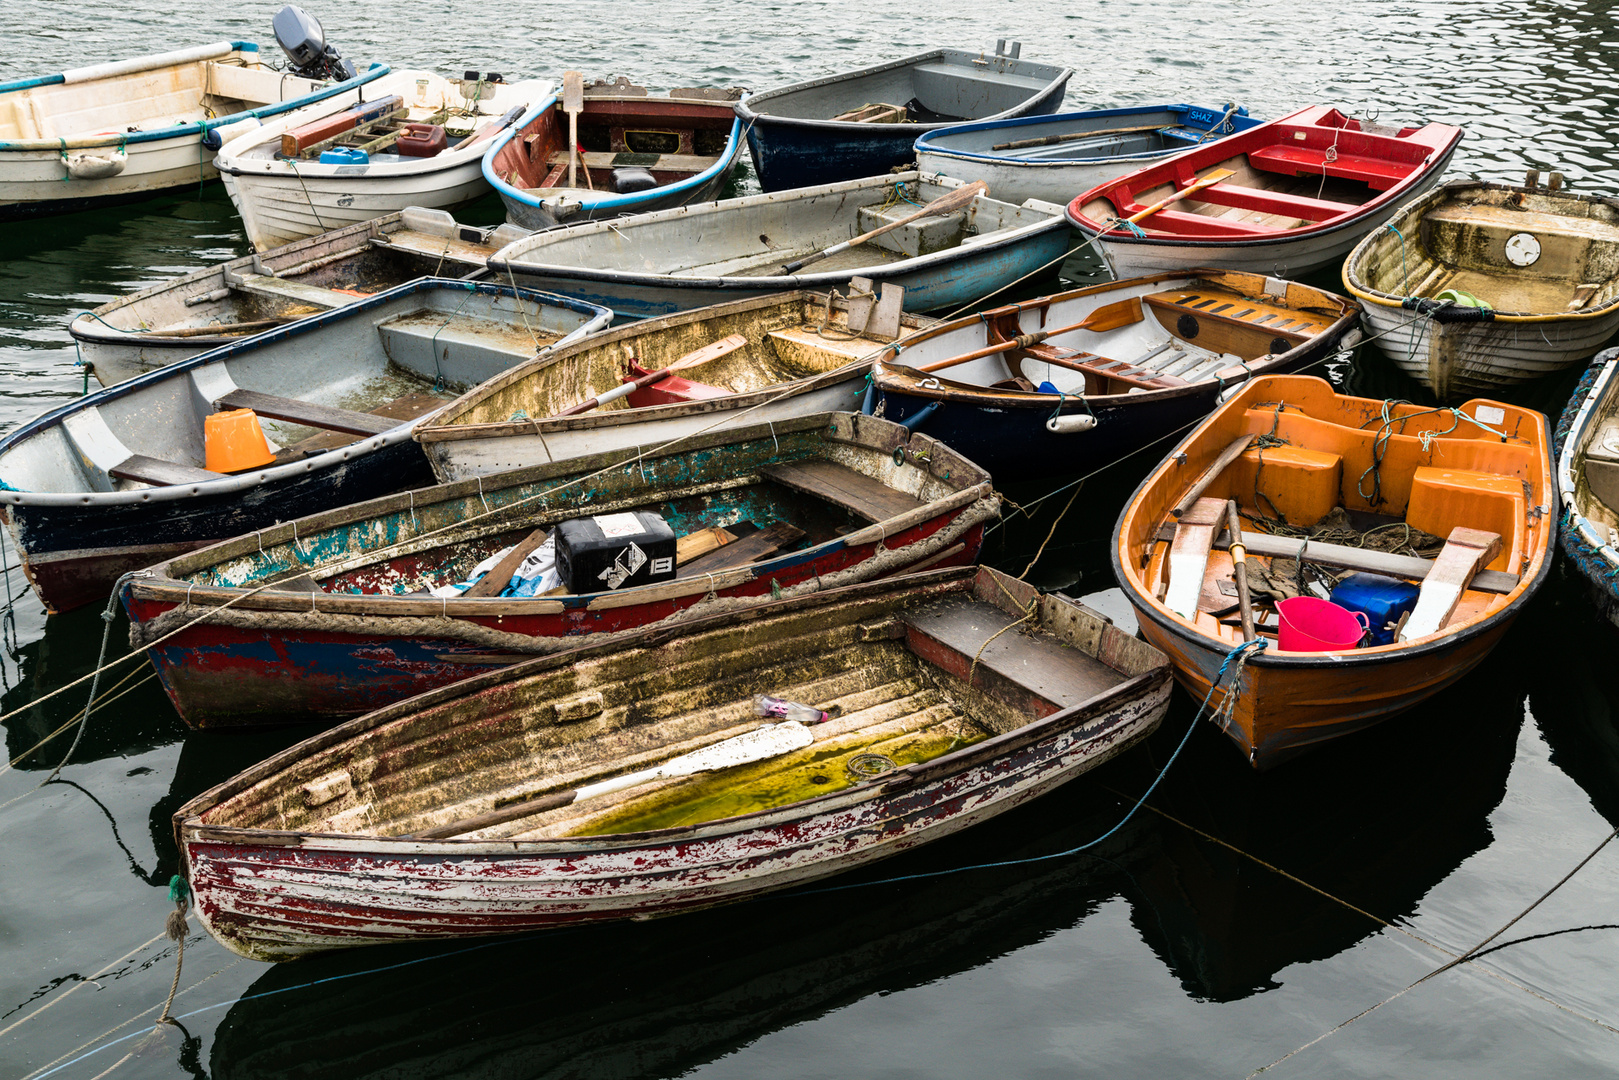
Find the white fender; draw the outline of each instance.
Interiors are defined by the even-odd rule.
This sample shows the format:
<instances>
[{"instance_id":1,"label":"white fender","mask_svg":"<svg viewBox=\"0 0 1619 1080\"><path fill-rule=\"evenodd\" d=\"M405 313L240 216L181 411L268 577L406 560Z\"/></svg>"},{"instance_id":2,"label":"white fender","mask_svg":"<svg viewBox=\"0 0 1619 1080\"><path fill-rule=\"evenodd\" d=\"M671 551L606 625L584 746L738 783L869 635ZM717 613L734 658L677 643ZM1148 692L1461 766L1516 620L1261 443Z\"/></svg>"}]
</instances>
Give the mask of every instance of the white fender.
<instances>
[{"instance_id":1,"label":"white fender","mask_svg":"<svg viewBox=\"0 0 1619 1080\"><path fill-rule=\"evenodd\" d=\"M1047 430L1055 434L1066 434L1083 432L1092 430L1098 425L1094 416L1087 413L1055 416L1048 419L1045 424Z\"/></svg>"},{"instance_id":2,"label":"white fender","mask_svg":"<svg viewBox=\"0 0 1619 1080\"><path fill-rule=\"evenodd\" d=\"M70 177L81 180L91 180L115 177L124 171L127 161L126 155L119 153L105 156L86 153L75 153L66 156L66 167Z\"/></svg>"}]
</instances>

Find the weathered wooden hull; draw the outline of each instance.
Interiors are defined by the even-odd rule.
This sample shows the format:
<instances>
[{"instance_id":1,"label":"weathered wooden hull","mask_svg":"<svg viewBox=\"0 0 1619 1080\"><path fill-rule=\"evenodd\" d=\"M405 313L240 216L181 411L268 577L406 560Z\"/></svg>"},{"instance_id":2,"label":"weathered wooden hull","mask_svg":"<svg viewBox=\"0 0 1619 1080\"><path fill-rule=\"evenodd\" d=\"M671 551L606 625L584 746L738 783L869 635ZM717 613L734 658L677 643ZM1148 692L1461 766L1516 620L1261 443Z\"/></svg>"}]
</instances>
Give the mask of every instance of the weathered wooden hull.
<instances>
[{"instance_id":1,"label":"weathered wooden hull","mask_svg":"<svg viewBox=\"0 0 1619 1080\"><path fill-rule=\"evenodd\" d=\"M423 275L462 276L484 270L488 256L517 231L512 229L490 242L497 230L462 227L448 213L415 208L289 244L260 255L246 256L149 287L79 315L69 326L83 362L102 386L109 386L206 351L245 339L232 324L290 320L342 306ZM177 327L185 334L163 333Z\"/></svg>"},{"instance_id":2,"label":"weathered wooden hull","mask_svg":"<svg viewBox=\"0 0 1619 1080\"><path fill-rule=\"evenodd\" d=\"M1275 419L1284 442L1257 452L1270 454L1267 499L1285 503L1284 489L1302 490L1302 474L1285 471L1289 444L1320 453L1336 448L1344 478L1338 505L1366 514L1376 506L1393 506L1400 521L1418 474L1488 490L1489 481L1475 478L1492 467L1508 478L1494 488L1516 501L1489 523L1510 535L1498 562L1517 576L1488 595L1465 588L1454 618L1414 640L1321 652L1281 651L1275 638L1244 658L1231 721L1224 730L1256 769L1266 769L1310 747L1397 715L1454 682L1482 662L1550 573L1550 525L1558 503L1551 481L1544 416L1526 410L1481 403L1509 438L1482 431L1477 437L1446 432L1387 434L1384 449L1390 464L1379 475L1389 502L1372 504L1356 485L1362 457L1370 461L1373 420L1387 408L1416 409L1335 395L1317 379L1277 377L1253 380L1175 448L1138 488L1120 517L1112 543L1113 570L1138 616L1143 637L1170 655L1178 679L1200 702L1242 641L1241 633L1216 619L1198 596L1195 620L1176 613L1158 589L1173 571L1158 532L1172 509L1232 441L1253 423L1264 433ZM1243 473L1241 457L1215 476L1205 493L1251 506L1257 499L1261 472ZM1483 514L1462 501L1457 490L1422 511L1479 522ZM1207 596L1212 576L1230 573L1230 556L1216 550L1201 586ZM1309 424L1285 432L1283 406L1293 406ZM1228 670L1214 699L1217 706L1236 676ZM1431 521L1411 513L1407 525L1427 529Z\"/></svg>"},{"instance_id":3,"label":"weathered wooden hull","mask_svg":"<svg viewBox=\"0 0 1619 1080\"><path fill-rule=\"evenodd\" d=\"M438 477L447 482L638 446L650 447L703 432L781 421L813 413L852 410L864 394L872 354L894 339L849 333L846 300L800 291L738 301L627 324L521 366L468 392L414 432ZM646 370L654 370L735 333L747 339L745 347L687 372L689 378L729 394L680 400L673 394L633 393L616 403L575 416L558 416L562 410L607 391L625 377L622 357L632 352ZM931 321L906 314L897 322L900 335L912 333Z\"/></svg>"},{"instance_id":4,"label":"weathered wooden hull","mask_svg":"<svg viewBox=\"0 0 1619 1080\"><path fill-rule=\"evenodd\" d=\"M472 385L532 356L539 329L554 339L607 327L612 313L573 301L468 282L426 278L136 377L46 412L0 439L0 498L23 563L46 605L56 612L106 597L107 587L132 561L234 536L330 507L429 482L432 473L411 435L412 420L375 414L368 435L228 474L206 470L204 425L217 400L244 388L283 400L372 407L407 390L428 389L441 377L446 385ZM279 448L301 445L310 428L265 417L256 421ZM479 332L469 340L434 339L452 320ZM130 463L145 461L173 471L161 481L138 465L139 479L124 473Z\"/></svg>"},{"instance_id":5,"label":"weathered wooden hull","mask_svg":"<svg viewBox=\"0 0 1619 1080\"><path fill-rule=\"evenodd\" d=\"M258 959L283 960L312 951L394 941L509 933L578 923L669 915L736 901L816 880L907 851L1024 804L1132 745L1155 727L1168 705L1169 678L1160 656L1074 607L1076 625L1103 636L1088 649L1093 656L1121 656L1111 688L1056 710L1033 699L1012 708L1022 721L989 739L832 792L774 808L672 829L571 838L422 840L400 835L339 835L316 831L264 831L232 825L216 808L291 766L307 771L337 753L432 712L474 716L502 714L518 694L531 693L569 663L597 664L600 650L571 653L472 680L358 719L275 757L191 802L175 818L198 915L226 947ZM929 575L844 590L758 609L749 621L772 620L780 612L824 610L827 625L843 626L840 606L872 605L877 597L961 595L963 583L985 602L999 583L1023 603L1041 603L1029 585L980 575ZM919 656L953 686L960 679L968 716L983 708L974 692L1019 694L961 652L938 649L918 638ZM735 617L697 623L683 636L657 635L637 640L645 662L678 664L693 654L689 643L723 632ZM626 661L602 658L605 694Z\"/></svg>"},{"instance_id":6,"label":"weathered wooden hull","mask_svg":"<svg viewBox=\"0 0 1619 1080\"><path fill-rule=\"evenodd\" d=\"M873 378L885 418L902 421L948 444L1002 480L1090 471L1145 449L1210 413L1225 392L1254 375L1290 373L1315 366L1342 348L1358 317L1353 305L1342 298L1294 285L1297 305L1341 312L1325 331L1296 346L1254 359L1226 375L1171 388L1104 393L1028 393L985 385L1004 372L984 375L969 363L928 376L917 369L928 363L985 346L993 311L965 317L912 336L898 355L886 350L875 362ZM1198 279L1174 273L1100 285L1021 302L1015 307L1019 333L1072 324L1102 305L1145 294L1187 286ZM1152 342L1125 343L1119 333L1082 331L1052 339L1110 357L1124 357L1143 352ZM1259 278L1208 271L1204 280L1223 281L1239 293L1256 296L1266 284ZM1092 417L1095 425L1087 430L1054 429L1047 424L1055 418Z\"/></svg>"},{"instance_id":7,"label":"weathered wooden hull","mask_svg":"<svg viewBox=\"0 0 1619 1080\"><path fill-rule=\"evenodd\" d=\"M340 84L327 85L273 71L258 64L256 44L241 42L224 42L168 54L0 84L0 95L7 96L7 115L18 118L0 133L0 222L130 203L216 178L212 150L203 145L204 134L217 130L238 131L287 112L329 101L349 101L359 88L389 73L383 65ZM111 176L73 176L67 155L85 155L106 160L118 170ZM171 100L192 84L198 91L195 119L176 121ZM221 115L203 111L206 104L227 98L247 107Z\"/></svg>"},{"instance_id":8,"label":"weathered wooden hull","mask_svg":"<svg viewBox=\"0 0 1619 1080\"><path fill-rule=\"evenodd\" d=\"M1308 108L1106 182L1074 197L1067 207L1068 219L1107 261L1118 278L1207 265L1294 278L1341 260L1367 232L1390 219L1403 203L1435 186L1445 171L1461 138L1460 129L1436 124L1421 128L1373 130L1325 106ZM1219 168L1230 175L1126 227L1118 219L1132 217ZM1319 177L1319 187L1306 193L1281 189L1304 185Z\"/></svg>"},{"instance_id":9,"label":"weathered wooden hull","mask_svg":"<svg viewBox=\"0 0 1619 1080\"><path fill-rule=\"evenodd\" d=\"M152 576L131 582L124 594L134 645L148 647L160 678L184 721L196 727L242 726L346 717L531 656L623 638L640 629L928 566L965 565L976 560L985 526L998 512L984 472L933 441L877 419L841 415L806 417L700 437L675 446L618 452L398 495L302 520L156 567ZM457 526L473 538L491 538L512 526L502 519L481 526L477 520L494 509L528 528L625 505L676 504L683 492L708 491L701 514L714 513L721 493L761 468L806 455L839 460L854 457L875 473L879 461L933 494L912 510L750 564L614 592L522 598L449 598L394 593L444 562L443 550L411 539ZM294 564L324 578L334 566L342 579L331 591L285 593L257 588ZM342 567L369 560L375 567L344 577ZM393 545L403 552L387 561L368 553ZM532 503L543 496L549 509L536 516ZM906 467L893 465L896 450L908 455Z\"/></svg>"},{"instance_id":10,"label":"weathered wooden hull","mask_svg":"<svg viewBox=\"0 0 1619 1080\"><path fill-rule=\"evenodd\" d=\"M767 191L834 183L882 173L914 160L913 144L919 133L965 120L997 119L1053 112L1060 104L1073 70L957 50L936 51L814 81L762 92L739 103L736 110L745 124L749 149L762 188ZM918 99L943 121L896 124L833 121L830 117L897 95L895 104Z\"/></svg>"},{"instance_id":11,"label":"weathered wooden hull","mask_svg":"<svg viewBox=\"0 0 1619 1080\"><path fill-rule=\"evenodd\" d=\"M1619 247L1619 213L1606 198L1545 189L1458 180L1403 206L1386 231L1370 234L1351 252L1342 270L1345 287L1364 303L1365 321L1381 351L1399 368L1444 400L1459 399L1549 375L1589 357L1619 329L1619 276L1605 272ZM1444 306L1437 298L1450 292L1465 292L1488 307Z\"/></svg>"},{"instance_id":12,"label":"weathered wooden hull","mask_svg":"<svg viewBox=\"0 0 1619 1080\"><path fill-rule=\"evenodd\" d=\"M412 157L380 152L363 164L329 164L314 160L289 160L278 157L281 135L314 115L271 124L224 144L215 163L255 248L262 251L412 207L451 210L488 194L481 161L491 139L503 128L502 113L548 96L553 84L545 79L513 83L480 84L478 125L473 133L431 157ZM412 121L424 121L439 111L440 104L461 100L460 86L426 71L400 71L376 82L371 96L400 95Z\"/></svg>"},{"instance_id":13,"label":"weathered wooden hull","mask_svg":"<svg viewBox=\"0 0 1619 1080\"><path fill-rule=\"evenodd\" d=\"M1136 108L1067 112L957 125L928 131L915 141L917 168L969 182L983 180L997 199L1013 202L1036 199L1064 206L1074 195L1120 175L1258 124L1243 111L1226 117L1222 108L1167 105ZM993 150L994 145L1007 142L1069 136L1069 141L1041 148ZM1144 125L1159 124L1169 135L1138 130ZM1109 137L1106 133L1128 128L1129 133ZM1143 148L1148 142L1163 142L1162 148ZM1088 132L1098 133L1093 137L1074 139Z\"/></svg>"},{"instance_id":14,"label":"weathered wooden hull","mask_svg":"<svg viewBox=\"0 0 1619 1080\"><path fill-rule=\"evenodd\" d=\"M1609 622L1619 628L1619 510L1611 504L1619 500L1610 478L1619 470L1619 440L1614 437L1615 389L1619 387L1619 353L1609 349L1596 357L1567 404L1556 428L1557 482L1565 513L1559 520L1559 544L1585 582L1593 604Z\"/></svg>"}]
</instances>

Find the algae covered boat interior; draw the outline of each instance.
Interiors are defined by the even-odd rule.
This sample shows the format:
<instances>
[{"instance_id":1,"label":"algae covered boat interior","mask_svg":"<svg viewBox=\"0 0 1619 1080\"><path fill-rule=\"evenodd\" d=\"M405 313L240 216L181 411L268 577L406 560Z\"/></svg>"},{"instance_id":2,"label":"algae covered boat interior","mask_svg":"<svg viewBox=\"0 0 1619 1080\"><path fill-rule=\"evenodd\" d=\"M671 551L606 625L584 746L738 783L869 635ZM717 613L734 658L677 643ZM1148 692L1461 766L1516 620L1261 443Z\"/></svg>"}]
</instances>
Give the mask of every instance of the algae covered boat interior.
<instances>
[{"instance_id":1,"label":"algae covered boat interior","mask_svg":"<svg viewBox=\"0 0 1619 1080\"><path fill-rule=\"evenodd\" d=\"M830 593L692 631L674 640L648 639L624 648L551 658L439 692L426 707L402 706L378 723L363 717L232 781L235 791L210 792L176 816L210 828L433 839L538 841L690 828L798 804L831 803L857 787L872 795L894 774L990 739L1040 727L1040 720L1109 695L1136 678L1165 678L1163 656L1089 611L987 570L964 592L956 571L853 589L845 602ZM613 776L650 767L759 727L753 698L760 693L802 702L833 715L810 728L814 743L781 756L710 773L654 781L568 806L536 810L532 802ZM1147 733L1162 707L1124 743Z\"/></svg>"}]
</instances>

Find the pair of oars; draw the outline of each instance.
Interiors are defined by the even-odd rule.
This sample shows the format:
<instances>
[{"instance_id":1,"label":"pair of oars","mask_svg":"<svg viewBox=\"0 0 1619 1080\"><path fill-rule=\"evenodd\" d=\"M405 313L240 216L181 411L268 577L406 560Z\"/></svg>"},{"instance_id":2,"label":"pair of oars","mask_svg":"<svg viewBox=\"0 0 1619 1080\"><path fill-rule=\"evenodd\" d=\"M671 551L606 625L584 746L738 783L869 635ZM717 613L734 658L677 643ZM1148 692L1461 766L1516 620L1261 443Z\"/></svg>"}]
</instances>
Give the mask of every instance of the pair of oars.
<instances>
[{"instance_id":1,"label":"pair of oars","mask_svg":"<svg viewBox=\"0 0 1619 1080\"><path fill-rule=\"evenodd\" d=\"M727 354L747 344L746 336L739 334L734 334L685 355L663 368L639 377L585 401L554 414L558 418L586 412L667 378L676 372L709 362Z\"/></svg>"},{"instance_id":2,"label":"pair of oars","mask_svg":"<svg viewBox=\"0 0 1619 1080\"><path fill-rule=\"evenodd\" d=\"M917 368L922 372L932 372L996 354L1037 344L1053 336L1084 330L1098 332L1116 329L1142 319L1140 298L1130 298L1099 307L1083 320L1067 326L1052 328L1018 336L1012 340L989 346ZM1065 367L1071 365L1042 357L1041 359Z\"/></svg>"}]
</instances>

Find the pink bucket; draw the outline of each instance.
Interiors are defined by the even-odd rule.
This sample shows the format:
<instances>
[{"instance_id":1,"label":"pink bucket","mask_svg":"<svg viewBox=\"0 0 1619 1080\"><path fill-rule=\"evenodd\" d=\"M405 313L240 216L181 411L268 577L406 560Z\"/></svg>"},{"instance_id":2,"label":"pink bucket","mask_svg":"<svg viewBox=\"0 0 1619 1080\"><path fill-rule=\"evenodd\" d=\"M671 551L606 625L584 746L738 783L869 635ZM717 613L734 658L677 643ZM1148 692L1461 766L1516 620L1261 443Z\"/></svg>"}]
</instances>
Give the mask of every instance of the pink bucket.
<instances>
[{"instance_id":1,"label":"pink bucket","mask_svg":"<svg viewBox=\"0 0 1619 1080\"><path fill-rule=\"evenodd\" d=\"M1352 612L1336 604L1310 596L1299 596L1280 601L1277 606L1280 617L1279 649L1291 652L1337 652L1356 648L1369 626L1363 612Z\"/></svg>"}]
</instances>

